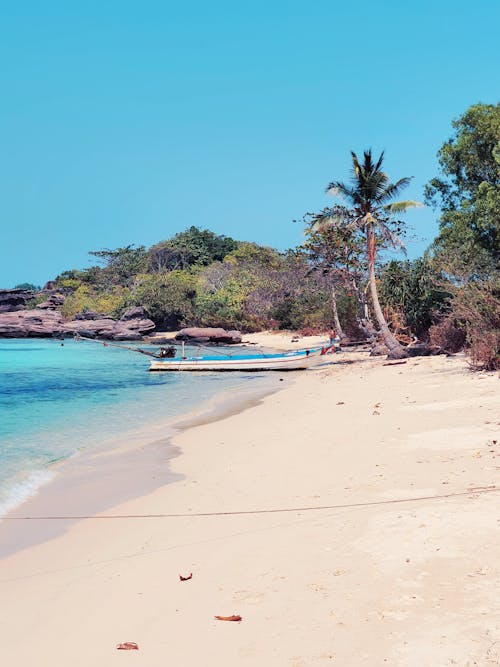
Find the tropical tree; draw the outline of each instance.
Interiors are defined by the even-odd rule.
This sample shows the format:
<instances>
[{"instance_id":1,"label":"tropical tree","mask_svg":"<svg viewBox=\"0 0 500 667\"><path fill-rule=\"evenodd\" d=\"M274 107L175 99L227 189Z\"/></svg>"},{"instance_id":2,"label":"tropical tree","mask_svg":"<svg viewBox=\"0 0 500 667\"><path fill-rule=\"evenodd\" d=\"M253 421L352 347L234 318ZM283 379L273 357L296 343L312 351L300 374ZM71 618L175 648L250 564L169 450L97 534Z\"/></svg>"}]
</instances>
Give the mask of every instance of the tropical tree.
<instances>
[{"instance_id":1,"label":"tropical tree","mask_svg":"<svg viewBox=\"0 0 500 667\"><path fill-rule=\"evenodd\" d=\"M383 151L377 161L373 161L371 149L364 152L363 161L360 161L355 153L351 151L352 161L352 175L350 185L339 181L333 181L325 188L328 194L344 199L350 206L337 205L331 208L325 218L361 231L365 238L370 291L373 309L385 342L390 351L394 353L402 352L401 346L389 328L380 305L377 289L375 267L378 247L388 245L404 250L404 245L400 237L404 230L404 223L395 216L421 204L412 200L392 201L411 181L411 177L403 177L393 184L382 170L384 155Z\"/></svg>"},{"instance_id":2,"label":"tropical tree","mask_svg":"<svg viewBox=\"0 0 500 667\"><path fill-rule=\"evenodd\" d=\"M453 123L454 135L444 143L438 153L440 175L429 182L424 190L426 203L441 208L440 231L432 247L435 256L448 275L465 283L470 279L491 278L500 269L500 104L475 104Z\"/></svg>"},{"instance_id":3,"label":"tropical tree","mask_svg":"<svg viewBox=\"0 0 500 667\"><path fill-rule=\"evenodd\" d=\"M319 214L305 214L304 219L307 225L305 232L306 240L301 247L306 253L311 266L311 271L319 271L329 281L330 297L334 326L341 339L345 337L338 310L337 299L337 287L342 286L355 293L361 309L359 321L367 317L363 306L364 298L364 293L359 284L362 248L360 235L357 230L342 224L331 215L331 209L323 209Z\"/></svg>"},{"instance_id":4,"label":"tropical tree","mask_svg":"<svg viewBox=\"0 0 500 667\"><path fill-rule=\"evenodd\" d=\"M195 265L206 266L215 261L221 261L225 256L238 248L239 243L230 237L223 235L218 235L209 230L201 230L194 225L189 228L176 234L171 238L156 244L149 249L150 268L154 272L161 272L175 270L183 270Z\"/></svg>"}]
</instances>

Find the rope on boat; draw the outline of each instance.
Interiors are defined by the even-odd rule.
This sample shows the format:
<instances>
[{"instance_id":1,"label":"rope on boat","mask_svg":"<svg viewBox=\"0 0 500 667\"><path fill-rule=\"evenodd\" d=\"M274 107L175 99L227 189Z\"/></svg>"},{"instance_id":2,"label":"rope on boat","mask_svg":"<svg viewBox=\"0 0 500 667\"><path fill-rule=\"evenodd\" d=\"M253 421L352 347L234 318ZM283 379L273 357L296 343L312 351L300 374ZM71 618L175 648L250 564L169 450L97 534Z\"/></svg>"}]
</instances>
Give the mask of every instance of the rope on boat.
<instances>
[{"instance_id":1,"label":"rope on boat","mask_svg":"<svg viewBox=\"0 0 500 667\"><path fill-rule=\"evenodd\" d=\"M167 518L182 518L253 515L279 513L304 512L309 511L350 509L425 501L448 499L458 497L471 496L489 493L500 492L500 488L495 486L471 487L464 491L453 492L445 494L440 494L396 499L360 502L356 503L298 507L262 509L251 510L184 513L158 514L107 515L73 515L31 516L4 516L0 520L79 520L90 519L103 520L126 519Z\"/></svg>"},{"instance_id":2,"label":"rope on boat","mask_svg":"<svg viewBox=\"0 0 500 667\"><path fill-rule=\"evenodd\" d=\"M160 354L137 347L133 347L97 338L86 337L79 334L74 334L74 341L79 341L81 340L101 344L105 347L115 347L159 359L165 358ZM222 352L214 348L214 345L207 345L198 342L180 341L173 339L168 341L168 345L180 346L184 342L194 348L202 348L208 350L213 354L228 358L232 358L233 354L230 352ZM259 346L253 349L259 350L263 358L273 357L274 352L266 352Z\"/></svg>"},{"instance_id":3,"label":"rope on boat","mask_svg":"<svg viewBox=\"0 0 500 667\"><path fill-rule=\"evenodd\" d=\"M130 346L117 344L106 340L98 339L82 336L79 334L75 334L74 339L77 341L82 340L90 342L99 343L106 347L116 347L156 358L163 358L159 354L139 348L135 348Z\"/></svg>"}]
</instances>

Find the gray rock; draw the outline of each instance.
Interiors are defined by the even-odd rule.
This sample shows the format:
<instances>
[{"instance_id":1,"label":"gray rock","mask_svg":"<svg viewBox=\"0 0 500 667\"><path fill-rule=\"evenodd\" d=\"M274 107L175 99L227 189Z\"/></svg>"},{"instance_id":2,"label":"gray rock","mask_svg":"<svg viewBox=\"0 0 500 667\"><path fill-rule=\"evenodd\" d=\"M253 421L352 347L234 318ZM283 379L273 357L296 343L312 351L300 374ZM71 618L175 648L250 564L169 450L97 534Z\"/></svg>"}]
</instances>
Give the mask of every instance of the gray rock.
<instances>
[{"instance_id":1,"label":"gray rock","mask_svg":"<svg viewBox=\"0 0 500 667\"><path fill-rule=\"evenodd\" d=\"M60 308L64 304L65 298L64 294L58 293L50 294L46 300L36 306L37 309L48 310L56 310Z\"/></svg>"},{"instance_id":2,"label":"gray rock","mask_svg":"<svg viewBox=\"0 0 500 667\"><path fill-rule=\"evenodd\" d=\"M28 301L34 297L35 293L28 290L20 289L0 289L0 313L9 312L13 312L25 309Z\"/></svg>"},{"instance_id":3,"label":"gray rock","mask_svg":"<svg viewBox=\"0 0 500 667\"><path fill-rule=\"evenodd\" d=\"M148 315L144 307L140 306L137 306L127 309L120 319L120 321L126 321L134 319L148 319Z\"/></svg>"},{"instance_id":4,"label":"gray rock","mask_svg":"<svg viewBox=\"0 0 500 667\"><path fill-rule=\"evenodd\" d=\"M65 322L63 326L65 334L70 335L78 334L85 337L94 338L98 338L113 339L113 329L116 321L111 318L101 318L103 319L83 320L74 320Z\"/></svg>"},{"instance_id":5,"label":"gray rock","mask_svg":"<svg viewBox=\"0 0 500 667\"><path fill-rule=\"evenodd\" d=\"M92 311L84 311L86 312L79 313L74 316L73 320L93 320L106 319L106 315Z\"/></svg>"}]
</instances>

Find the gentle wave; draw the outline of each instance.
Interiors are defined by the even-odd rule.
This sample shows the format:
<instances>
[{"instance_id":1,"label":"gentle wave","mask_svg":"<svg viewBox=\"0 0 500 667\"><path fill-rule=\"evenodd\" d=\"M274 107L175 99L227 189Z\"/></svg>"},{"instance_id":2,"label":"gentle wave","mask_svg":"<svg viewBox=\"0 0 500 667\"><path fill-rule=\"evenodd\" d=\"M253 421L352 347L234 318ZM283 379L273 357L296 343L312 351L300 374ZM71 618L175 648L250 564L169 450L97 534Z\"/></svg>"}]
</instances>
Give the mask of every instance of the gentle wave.
<instances>
[{"instance_id":1,"label":"gentle wave","mask_svg":"<svg viewBox=\"0 0 500 667\"><path fill-rule=\"evenodd\" d=\"M0 502L0 519L16 507L20 505L38 492L41 487L54 479L56 473L46 469L36 470L28 474L27 478L22 481L17 482L12 480L8 482L3 490Z\"/></svg>"},{"instance_id":2,"label":"gentle wave","mask_svg":"<svg viewBox=\"0 0 500 667\"><path fill-rule=\"evenodd\" d=\"M49 469L55 460L67 459L79 451L94 448L118 435L134 431L148 424L159 423L190 411L223 391L259 381L259 377L240 374L208 374L170 373L150 374L148 359L141 355L99 345L66 341L64 347L56 340L39 340L35 346L31 340L4 340L0 348L0 515L21 503L34 493L56 473Z\"/></svg>"}]
</instances>

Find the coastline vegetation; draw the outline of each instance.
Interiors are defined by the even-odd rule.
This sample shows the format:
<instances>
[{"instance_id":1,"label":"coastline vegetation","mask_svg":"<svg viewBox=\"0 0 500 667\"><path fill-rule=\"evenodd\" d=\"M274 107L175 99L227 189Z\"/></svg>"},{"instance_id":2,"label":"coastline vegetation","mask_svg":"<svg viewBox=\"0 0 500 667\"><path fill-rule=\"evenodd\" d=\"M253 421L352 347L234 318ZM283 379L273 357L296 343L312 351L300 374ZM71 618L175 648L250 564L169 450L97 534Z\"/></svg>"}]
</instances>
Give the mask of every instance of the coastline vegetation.
<instances>
[{"instance_id":1,"label":"coastline vegetation","mask_svg":"<svg viewBox=\"0 0 500 667\"><path fill-rule=\"evenodd\" d=\"M315 332L335 328L342 337L362 338L379 332L389 350L398 354L402 344L418 338L452 351L466 347L475 367L490 369L500 368L500 105L475 104L453 123L453 134L438 151L440 174L425 187L425 203L439 209L439 234L423 256L414 260L389 258L387 252L390 247L403 248L405 225L399 215L418 202L392 200L410 183L408 176L391 183L383 168L383 153L376 161L368 149L361 160L352 152L352 181L348 184L334 180L326 190L340 201L318 213L307 213L303 218L305 238L301 245L283 252L251 242L238 240L193 226L148 248L134 245L90 252L97 264L86 269L65 271L56 278L53 286L66 294L62 312L66 318L88 310L119 317L130 306L142 305L159 329L173 330L186 325L217 326L249 332L272 328Z\"/></svg>"}]
</instances>

